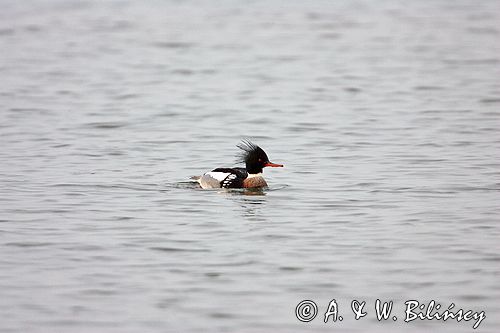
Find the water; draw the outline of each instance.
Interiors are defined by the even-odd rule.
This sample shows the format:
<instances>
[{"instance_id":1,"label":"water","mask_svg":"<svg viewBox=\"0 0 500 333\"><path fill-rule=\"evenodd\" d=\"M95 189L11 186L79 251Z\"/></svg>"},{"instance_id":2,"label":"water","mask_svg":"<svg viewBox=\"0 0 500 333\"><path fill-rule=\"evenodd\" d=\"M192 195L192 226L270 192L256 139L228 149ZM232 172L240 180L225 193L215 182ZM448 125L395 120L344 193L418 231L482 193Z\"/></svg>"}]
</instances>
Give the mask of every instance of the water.
<instances>
[{"instance_id":1,"label":"water","mask_svg":"<svg viewBox=\"0 0 500 333\"><path fill-rule=\"evenodd\" d=\"M2 332L238 332L397 332L471 332L474 321L404 321L404 301L414 299L427 304L430 300L487 314L477 332L496 332L500 327L500 245L499 209L500 7L499 1L375 1L317 1L313 3L281 1L106 1L2 1L0 15L0 327ZM265 149L272 161L286 166L264 172L270 188L261 192L196 190L186 179L216 167L234 166L237 142L248 137ZM311 323L298 322L293 311L304 298L316 301L320 314ZM375 299L393 300L398 321L377 322L374 312ZM323 315L331 299L336 298L344 321L322 323ZM368 315L356 322L350 309L351 300L367 301Z\"/></svg>"}]
</instances>

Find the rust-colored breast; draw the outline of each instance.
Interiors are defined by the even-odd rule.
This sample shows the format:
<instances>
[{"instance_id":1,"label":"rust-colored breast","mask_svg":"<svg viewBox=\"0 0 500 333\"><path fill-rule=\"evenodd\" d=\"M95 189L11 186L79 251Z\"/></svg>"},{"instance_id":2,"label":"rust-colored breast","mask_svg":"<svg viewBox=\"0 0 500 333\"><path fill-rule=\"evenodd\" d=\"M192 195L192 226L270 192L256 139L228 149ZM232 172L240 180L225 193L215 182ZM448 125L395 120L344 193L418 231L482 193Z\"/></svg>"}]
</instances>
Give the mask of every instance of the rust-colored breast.
<instances>
[{"instance_id":1,"label":"rust-colored breast","mask_svg":"<svg viewBox=\"0 0 500 333\"><path fill-rule=\"evenodd\" d=\"M264 187L268 186L266 182L263 177L253 177L249 178L246 178L243 182L243 187L246 188L255 188Z\"/></svg>"}]
</instances>

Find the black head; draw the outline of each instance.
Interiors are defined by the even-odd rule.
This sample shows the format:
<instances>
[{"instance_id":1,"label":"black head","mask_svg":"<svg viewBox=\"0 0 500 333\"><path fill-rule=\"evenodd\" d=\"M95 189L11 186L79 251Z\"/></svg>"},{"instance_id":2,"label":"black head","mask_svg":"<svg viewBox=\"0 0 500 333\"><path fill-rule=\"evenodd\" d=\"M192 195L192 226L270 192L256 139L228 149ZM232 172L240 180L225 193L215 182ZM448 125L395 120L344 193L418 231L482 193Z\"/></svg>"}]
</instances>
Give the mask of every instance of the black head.
<instances>
[{"instance_id":1,"label":"black head","mask_svg":"<svg viewBox=\"0 0 500 333\"><path fill-rule=\"evenodd\" d=\"M272 163L270 162L268 157L264 150L259 147L248 140L244 140L236 146L244 151L241 156L241 161L245 162L247 171L249 174L253 174L262 173L264 167L283 167L283 165Z\"/></svg>"}]
</instances>

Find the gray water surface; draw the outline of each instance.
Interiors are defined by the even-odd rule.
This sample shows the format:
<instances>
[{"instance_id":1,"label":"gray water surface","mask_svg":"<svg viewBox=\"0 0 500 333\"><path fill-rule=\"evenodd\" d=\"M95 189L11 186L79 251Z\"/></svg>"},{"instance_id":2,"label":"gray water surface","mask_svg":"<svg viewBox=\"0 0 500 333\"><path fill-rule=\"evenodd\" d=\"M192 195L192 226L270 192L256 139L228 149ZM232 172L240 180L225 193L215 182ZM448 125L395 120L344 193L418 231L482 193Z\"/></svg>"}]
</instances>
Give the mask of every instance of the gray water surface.
<instances>
[{"instance_id":1,"label":"gray water surface","mask_svg":"<svg viewBox=\"0 0 500 333\"><path fill-rule=\"evenodd\" d=\"M204 1L1 1L0 23L0 332L21 332L472 332L473 321L404 321L405 300L436 301L446 308L452 303L465 310L485 311L486 317L476 332L497 332L500 328L500 158L500 2L496 1ZM285 164L285 168L264 170L270 187L260 192L230 191L203 191L186 182L191 177L218 167L234 167L238 141L247 137L264 148L273 162ZM314 300L320 309L317 318L308 324L295 318L295 306L304 299ZM377 322L374 312L374 300L393 301L397 321ZM323 314L332 298L338 302L343 321L323 323ZM367 301L367 316L356 321L350 308L351 300Z\"/></svg>"}]
</instances>

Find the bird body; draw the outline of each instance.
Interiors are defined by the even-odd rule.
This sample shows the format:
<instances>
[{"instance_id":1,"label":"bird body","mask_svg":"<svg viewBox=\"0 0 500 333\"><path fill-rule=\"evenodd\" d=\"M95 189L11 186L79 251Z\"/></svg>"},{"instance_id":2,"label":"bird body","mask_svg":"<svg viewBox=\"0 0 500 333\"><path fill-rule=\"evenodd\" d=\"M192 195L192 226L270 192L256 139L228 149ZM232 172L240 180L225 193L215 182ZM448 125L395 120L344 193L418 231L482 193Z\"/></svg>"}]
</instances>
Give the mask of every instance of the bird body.
<instances>
[{"instance_id":1,"label":"bird body","mask_svg":"<svg viewBox=\"0 0 500 333\"><path fill-rule=\"evenodd\" d=\"M217 168L200 176L194 178L200 185L203 189L214 188L259 188L266 187L267 183L262 175L264 167L283 167L283 165L270 162L265 152L259 147L248 141L242 141L237 147L243 150L243 154L241 156L241 160L245 163L246 167L244 168L239 167L229 168Z\"/></svg>"}]
</instances>

